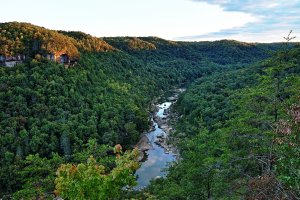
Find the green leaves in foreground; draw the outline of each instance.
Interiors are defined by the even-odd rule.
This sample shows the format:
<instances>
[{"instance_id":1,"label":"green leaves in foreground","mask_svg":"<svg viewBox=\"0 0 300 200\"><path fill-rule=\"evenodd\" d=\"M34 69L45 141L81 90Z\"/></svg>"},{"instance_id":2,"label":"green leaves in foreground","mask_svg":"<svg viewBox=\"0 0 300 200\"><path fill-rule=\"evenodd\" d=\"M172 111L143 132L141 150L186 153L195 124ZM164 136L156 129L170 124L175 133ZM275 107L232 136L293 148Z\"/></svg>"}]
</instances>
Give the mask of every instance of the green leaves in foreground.
<instances>
[{"instance_id":1,"label":"green leaves in foreground","mask_svg":"<svg viewBox=\"0 0 300 200\"><path fill-rule=\"evenodd\" d=\"M109 172L111 173L105 173L105 167L97 162L92 156L88 159L86 164L81 163L77 165L73 164L66 164L61 165L57 172L57 177L55 181L56 187L55 193L65 199L116 199L120 197L120 193L122 192L122 188L130 186L134 186L136 183L134 172L139 166L139 163L135 160L138 154L138 150L126 151L123 155L120 149L120 154L118 154L115 161L116 167Z\"/></svg>"}]
</instances>

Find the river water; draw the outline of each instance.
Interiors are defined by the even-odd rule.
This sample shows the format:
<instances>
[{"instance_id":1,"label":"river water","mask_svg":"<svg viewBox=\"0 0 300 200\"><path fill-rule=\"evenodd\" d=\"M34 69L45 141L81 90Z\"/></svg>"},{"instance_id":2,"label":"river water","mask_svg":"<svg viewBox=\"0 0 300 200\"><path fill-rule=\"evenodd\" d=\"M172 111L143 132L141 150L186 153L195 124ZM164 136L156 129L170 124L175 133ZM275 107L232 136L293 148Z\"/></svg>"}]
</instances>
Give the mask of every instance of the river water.
<instances>
[{"instance_id":1,"label":"river water","mask_svg":"<svg viewBox=\"0 0 300 200\"><path fill-rule=\"evenodd\" d=\"M172 152L165 149L159 145L155 143L161 136L167 137L165 131L160 128L156 122L154 122L155 130L147 133L146 135L148 138L152 146L152 148L145 152L146 154L146 160L142 164L140 168L136 172L137 179L138 185L134 189L140 189L147 186L151 182L149 181L156 178L165 177L167 174L167 172L163 170L166 169L171 162L175 161L176 155ZM159 105L159 110L156 114L157 117L161 118L169 117L163 113L167 109L169 109L172 104L171 102L165 102Z\"/></svg>"}]
</instances>

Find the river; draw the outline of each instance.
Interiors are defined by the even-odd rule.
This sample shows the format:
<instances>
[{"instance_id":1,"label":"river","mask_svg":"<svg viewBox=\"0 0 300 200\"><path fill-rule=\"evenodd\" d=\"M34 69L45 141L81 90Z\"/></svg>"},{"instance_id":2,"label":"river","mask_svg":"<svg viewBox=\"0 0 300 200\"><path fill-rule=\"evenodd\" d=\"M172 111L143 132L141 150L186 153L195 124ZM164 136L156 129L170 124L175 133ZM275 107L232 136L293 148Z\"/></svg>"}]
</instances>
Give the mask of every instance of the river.
<instances>
[{"instance_id":1,"label":"river","mask_svg":"<svg viewBox=\"0 0 300 200\"><path fill-rule=\"evenodd\" d=\"M173 102L165 102L159 105L159 109L157 113L154 114L157 116L152 118L153 122L155 118L156 122L154 124L154 130L146 134L147 138L149 139L149 143L151 147L149 150L145 151L146 156L145 157L145 161L143 161L140 168L136 172L137 179L138 185L133 189L140 189L150 184L150 180L157 178L164 177L168 174L164 169L166 169L170 163L176 160L176 154L169 148L165 145L165 141L168 136L166 132L161 128L159 127L158 123L161 124L162 121L168 119L168 114L166 114L166 110L169 109Z\"/></svg>"}]
</instances>

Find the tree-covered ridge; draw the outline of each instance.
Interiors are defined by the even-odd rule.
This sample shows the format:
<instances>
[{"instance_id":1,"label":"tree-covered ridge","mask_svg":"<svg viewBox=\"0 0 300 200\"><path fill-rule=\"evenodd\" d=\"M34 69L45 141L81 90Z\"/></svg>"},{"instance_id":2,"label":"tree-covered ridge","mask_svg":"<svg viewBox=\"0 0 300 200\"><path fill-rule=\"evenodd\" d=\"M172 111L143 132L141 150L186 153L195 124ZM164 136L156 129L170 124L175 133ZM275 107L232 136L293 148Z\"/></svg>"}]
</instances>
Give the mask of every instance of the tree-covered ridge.
<instances>
[{"instance_id":1,"label":"tree-covered ridge","mask_svg":"<svg viewBox=\"0 0 300 200\"><path fill-rule=\"evenodd\" d=\"M133 38L128 41L128 45L130 49L135 50L142 49L149 50L153 49L152 50L156 49L156 46L153 44L149 42L141 40L142 39L137 38Z\"/></svg>"},{"instance_id":2,"label":"tree-covered ridge","mask_svg":"<svg viewBox=\"0 0 300 200\"><path fill-rule=\"evenodd\" d=\"M111 38L109 37L105 37L102 39L116 48L120 49L118 50L129 51L140 51L155 50L157 49L155 45L153 43L146 41L141 38L135 37L113 37Z\"/></svg>"},{"instance_id":3,"label":"tree-covered ridge","mask_svg":"<svg viewBox=\"0 0 300 200\"><path fill-rule=\"evenodd\" d=\"M113 47L100 38L94 37L88 34L82 32L70 31L69 32L63 31L59 31L59 33L61 33L65 35L75 39L76 41L76 46L80 51L93 52L104 52L114 50L114 47Z\"/></svg>"},{"instance_id":4,"label":"tree-covered ridge","mask_svg":"<svg viewBox=\"0 0 300 200\"><path fill-rule=\"evenodd\" d=\"M37 53L42 55L51 53L56 54L59 56L62 54L67 54L72 60L72 58L76 59L81 55L75 45L75 40L69 37L63 35L55 31L50 30L27 23L10 22L12 23L0 23L0 55L7 56L25 55L30 57L34 57Z\"/></svg>"},{"instance_id":5,"label":"tree-covered ridge","mask_svg":"<svg viewBox=\"0 0 300 200\"><path fill-rule=\"evenodd\" d=\"M80 51L91 52L102 52L115 50L119 49L127 52L139 54L142 56L147 54L153 54L151 60L155 61L158 57L165 59L174 57L179 58L184 58L192 60L199 59L209 60L222 65L238 63L245 63L253 62L253 59L259 60L267 57L267 52L276 50L282 44L248 44L235 41L229 41L225 40L213 42L176 42L154 37L124 37L106 38L100 39L84 33L72 31L68 32L64 31L56 31L37 26L27 23L10 22L10 23L0 23L0 55L9 56L25 55L34 58L38 53L42 56L51 53L56 55L57 57L63 54L67 54L72 59L78 59Z\"/></svg>"},{"instance_id":6,"label":"tree-covered ridge","mask_svg":"<svg viewBox=\"0 0 300 200\"><path fill-rule=\"evenodd\" d=\"M140 37L137 39L153 44L156 48L155 50L139 49L141 50L129 48L127 41L132 38L128 37L116 37L112 38L102 38L107 42L113 46L128 53L152 63L171 62L175 60L183 59L188 62L197 62L201 61L210 62L221 65L241 65L256 62L267 58L282 47L283 43L266 44L260 43L246 43L230 40L225 40L210 42L176 42L154 37Z\"/></svg>"},{"instance_id":7,"label":"tree-covered ridge","mask_svg":"<svg viewBox=\"0 0 300 200\"><path fill-rule=\"evenodd\" d=\"M281 48L282 44L281 43L275 44L266 44L244 43L240 42L231 40L219 40L221 41L207 42L186 42L180 43L184 46L196 52L201 53L203 57L208 58L213 61L220 64L224 65L236 63L250 63L254 60L259 61L266 58L273 52Z\"/></svg>"}]
</instances>

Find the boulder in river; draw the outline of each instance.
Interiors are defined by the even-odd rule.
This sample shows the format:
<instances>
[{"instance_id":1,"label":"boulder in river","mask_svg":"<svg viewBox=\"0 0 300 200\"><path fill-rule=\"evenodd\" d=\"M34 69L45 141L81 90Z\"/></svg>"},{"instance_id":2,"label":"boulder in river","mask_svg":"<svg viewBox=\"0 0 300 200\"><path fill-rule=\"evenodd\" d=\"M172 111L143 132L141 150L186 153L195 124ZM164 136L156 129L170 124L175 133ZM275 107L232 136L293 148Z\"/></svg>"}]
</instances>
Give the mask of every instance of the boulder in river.
<instances>
[{"instance_id":1,"label":"boulder in river","mask_svg":"<svg viewBox=\"0 0 300 200\"><path fill-rule=\"evenodd\" d=\"M178 99L174 96L171 97L170 98L169 96L168 101L171 101L172 102L177 100Z\"/></svg>"},{"instance_id":2,"label":"boulder in river","mask_svg":"<svg viewBox=\"0 0 300 200\"><path fill-rule=\"evenodd\" d=\"M153 124L149 126L148 132L151 132L155 130L156 129L154 124L152 123Z\"/></svg>"},{"instance_id":3,"label":"boulder in river","mask_svg":"<svg viewBox=\"0 0 300 200\"><path fill-rule=\"evenodd\" d=\"M163 113L165 115L171 114L170 113L170 109L165 109Z\"/></svg>"},{"instance_id":4,"label":"boulder in river","mask_svg":"<svg viewBox=\"0 0 300 200\"><path fill-rule=\"evenodd\" d=\"M160 119L165 120L167 119L167 116L164 116Z\"/></svg>"},{"instance_id":5,"label":"boulder in river","mask_svg":"<svg viewBox=\"0 0 300 200\"><path fill-rule=\"evenodd\" d=\"M151 147L152 149L152 146L147 136L145 134L136 145L136 147L137 147L139 151L146 151L150 149Z\"/></svg>"},{"instance_id":6,"label":"boulder in river","mask_svg":"<svg viewBox=\"0 0 300 200\"><path fill-rule=\"evenodd\" d=\"M155 136L158 138L164 138L164 135L162 134L160 135Z\"/></svg>"}]
</instances>

